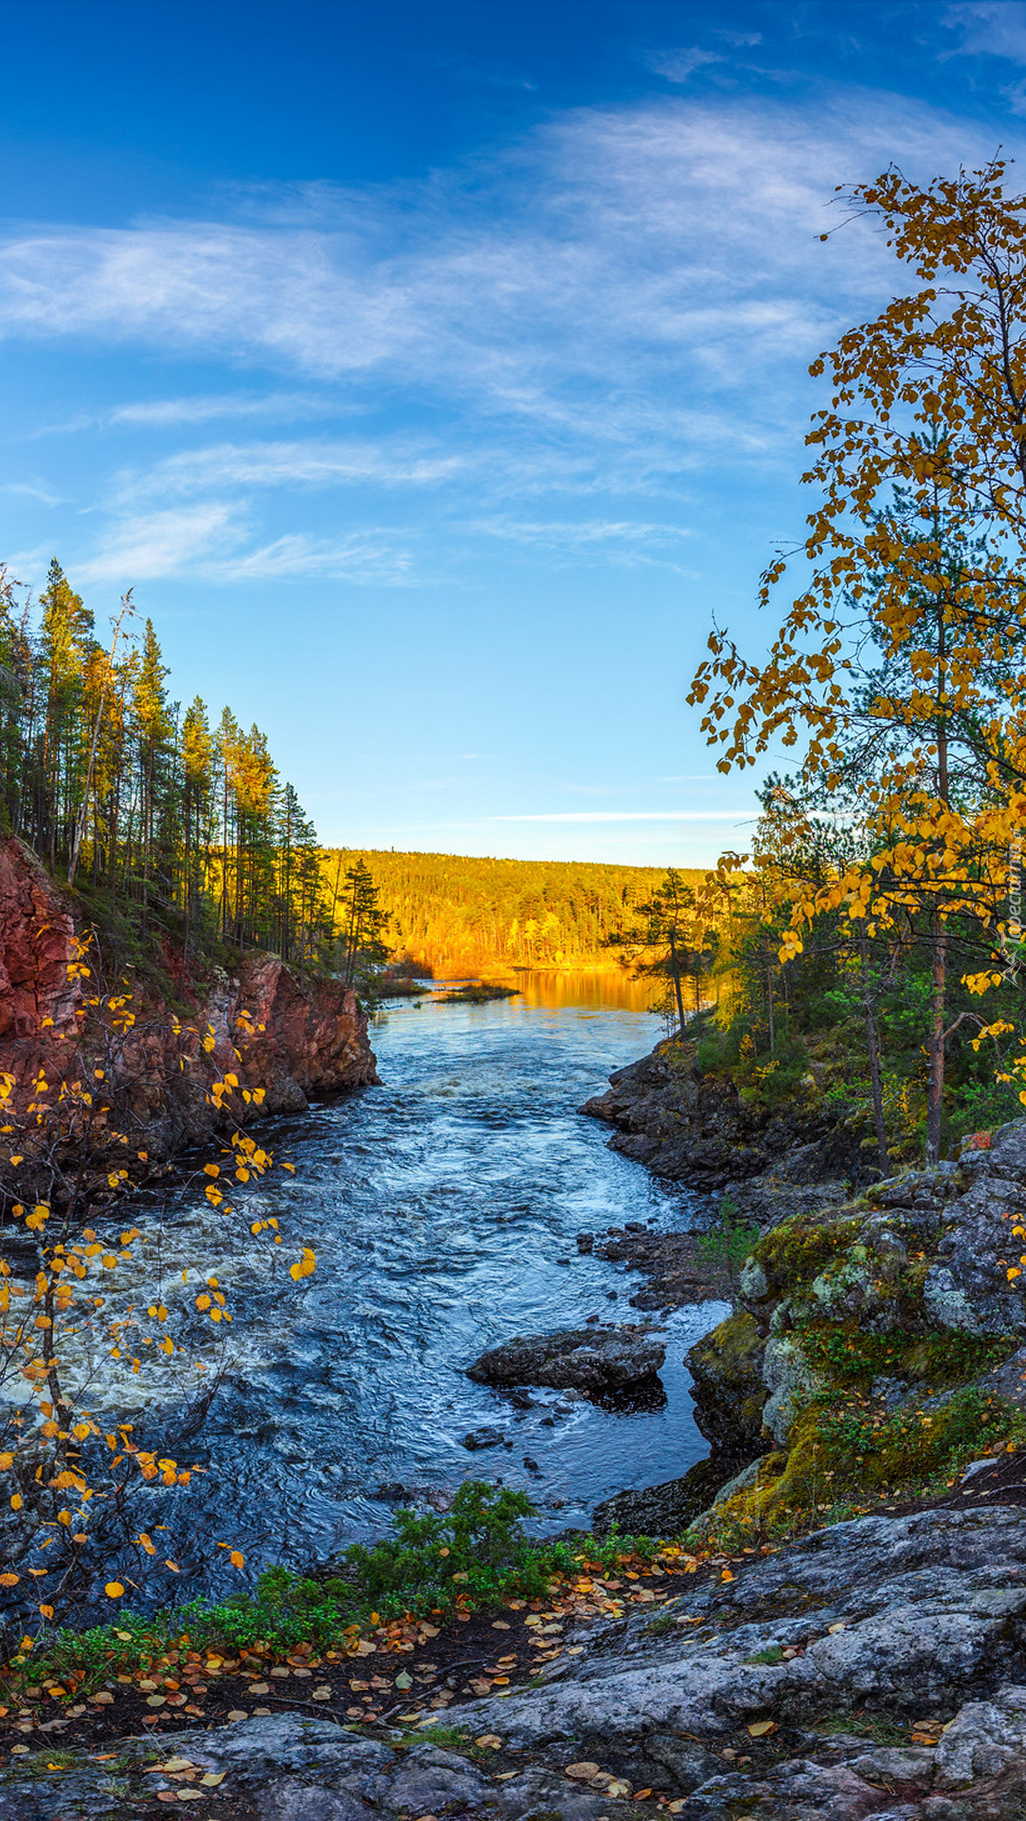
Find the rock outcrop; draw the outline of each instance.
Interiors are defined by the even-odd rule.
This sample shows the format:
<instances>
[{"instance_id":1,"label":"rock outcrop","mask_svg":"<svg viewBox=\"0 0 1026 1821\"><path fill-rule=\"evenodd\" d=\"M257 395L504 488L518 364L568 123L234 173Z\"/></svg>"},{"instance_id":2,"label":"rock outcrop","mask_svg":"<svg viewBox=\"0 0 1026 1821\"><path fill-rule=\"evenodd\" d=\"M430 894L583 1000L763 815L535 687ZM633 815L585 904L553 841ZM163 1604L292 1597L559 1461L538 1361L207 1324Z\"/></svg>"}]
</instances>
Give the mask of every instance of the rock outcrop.
<instances>
[{"instance_id":1,"label":"rock outcrop","mask_svg":"<svg viewBox=\"0 0 1026 1821\"><path fill-rule=\"evenodd\" d=\"M614 1529L626 1536L678 1536L713 1505L731 1469L724 1459L714 1454L694 1464L684 1475L643 1489L622 1491L601 1502L592 1512L591 1525L595 1535L604 1536Z\"/></svg>"},{"instance_id":2,"label":"rock outcrop","mask_svg":"<svg viewBox=\"0 0 1026 1821\"><path fill-rule=\"evenodd\" d=\"M665 1358L665 1345L646 1327L633 1324L619 1324L608 1327L560 1331L544 1335L518 1336L483 1354L468 1370L468 1376L477 1382L497 1386L533 1385L561 1389L574 1389L593 1395L632 1390L655 1381Z\"/></svg>"},{"instance_id":3,"label":"rock outcrop","mask_svg":"<svg viewBox=\"0 0 1026 1821\"><path fill-rule=\"evenodd\" d=\"M234 1073L240 1091L252 1094L246 1118L301 1111L310 1099L378 1081L365 1021L352 992L331 981L305 984L275 956L259 951L244 953L232 974L219 970L186 988L184 1008L173 1009L146 983L116 989L132 997L121 1013L98 1011L91 1001L102 999L94 950L82 955L74 904L21 843L11 838L0 844L0 1069L14 1078L13 1103L16 1111L31 1098L40 1073L53 1091L63 1081L93 1076L95 1065L103 1065L105 1085L93 1095L110 1106L95 1115L88 1147L100 1160L108 1130L122 1130L155 1164L206 1140L239 1114L214 1106L206 1093L210 1080Z\"/></svg>"},{"instance_id":4,"label":"rock outcrop","mask_svg":"<svg viewBox=\"0 0 1026 1821\"><path fill-rule=\"evenodd\" d=\"M965 1512L925 1511L898 1518L871 1517L835 1526L741 1569L727 1586L712 1580L685 1593L676 1624L634 1617L610 1623L582 1657L548 1673L543 1688L448 1710L448 1724L501 1733L510 1744L555 1758L562 1749L611 1767L635 1784L673 1787L685 1821L733 1821L738 1814L781 1821L860 1821L872 1815L905 1821L1017 1821L1026 1810L1026 1529L1021 1512L1000 1508ZM878 1734L899 1719L933 1743L910 1749L882 1748L857 1730L869 1715L876 1719ZM773 1741L763 1756L748 1728Z\"/></svg>"},{"instance_id":5,"label":"rock outcrop","mask_svg":"<svg viewBox=\"0 0 1026 1821\"><path fill-rule=\"evenodd\" d=\"M693 1381L696 1425L710 1443L714 1454L737 1466L763 1452L764 1408L768 1394L763 1375L764 1346L755 1319L744 1309L733 1314L690 1348L687 1358Z\"/></svg>"},{"instance_id":6,"label":"rock outcrop","mask_svg":"<svg viewBox=\"0 0 1026 1821\"><path fill-rule=\"evenodd\" d=\"M770 1219L783 1208L843 1199L846 1182L862 1168L861 1134L841 1124L818 1105L818 1094L811 1089L807 1099L773 1109L747 1103L729 1078L717 1075L705 1076L695 1067L689 1045L671 1041L658 1044L650 1055L612 1074L610 1090L587 1101L580 1112L616 1127L609 1146L648 1167L654 1174L702 1189L729 1189L757 1219Z\"/></svg>"},{"instance_id":7,"label":"rock outcrop","mask_svg":"<svg viewBox=\"0 0 1026 1821\"><path fill-rule=\"evenodd\" d=\"M824 1494L842 1502L912 1495L916 1486L957 1473L968 1454L1021 1446L1026 1429L1026 1277L1014 1228L1026 1224L1026 1121L1015 1121L968 1149L960 1160L874 1184L855 1201L785 1218L762 1233L739 1277L740 1310L691 1349L697 1421L714 1446L711 1464L735 1457L707 1516L704 1535L726 1522L760 1534L787 1512L823 1510Z\"/></svg>"}]
</instances>

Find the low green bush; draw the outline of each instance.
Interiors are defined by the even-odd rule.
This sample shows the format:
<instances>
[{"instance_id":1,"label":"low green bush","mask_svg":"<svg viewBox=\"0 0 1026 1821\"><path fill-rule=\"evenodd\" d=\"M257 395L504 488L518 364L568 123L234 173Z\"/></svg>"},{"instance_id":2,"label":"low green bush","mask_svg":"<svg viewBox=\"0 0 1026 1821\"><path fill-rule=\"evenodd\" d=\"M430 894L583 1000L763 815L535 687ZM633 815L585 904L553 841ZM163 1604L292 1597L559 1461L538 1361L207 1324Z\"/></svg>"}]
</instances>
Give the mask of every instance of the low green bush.
<instances>
[{"instance_id":1,"label":"low green bush","mask_svg":"<svg viewBox=\"0 0 1026 1821\"><path fill-rule=\"evenodd\" d=\"M115 1623L79 1632L64 1628L41 1636L31 1659L34 1681L80 1673L84 1691L111 1676L145 1669L172 1648L215 1649L230 1656L258 1645L272 1654L289 1652L302 1642L322 1651L359 1627L403 1617L449 1616L459 1603L475 1608L495 1607L508 1597L545 1598L554 1581L580 1573L582 1565L609 1568L629 1555L647 1559L658 1553L658 1540L622 1536L614 1530L605 1537L547 1541L528 1537L522 1526L536 1511L526 1494L472 1479L460 1487L448 1512L420 1514L406 1508L393 1513L392 1535L373 1545L352 1545L339 1560L337 1572L315 1578L278 1565L259 1576L255 1590L215 1604L200 1599L144 1618L122 1608ZM20 1670L28 1659L16 1654L10 1667Z\"/></svg>"}]
</instances>

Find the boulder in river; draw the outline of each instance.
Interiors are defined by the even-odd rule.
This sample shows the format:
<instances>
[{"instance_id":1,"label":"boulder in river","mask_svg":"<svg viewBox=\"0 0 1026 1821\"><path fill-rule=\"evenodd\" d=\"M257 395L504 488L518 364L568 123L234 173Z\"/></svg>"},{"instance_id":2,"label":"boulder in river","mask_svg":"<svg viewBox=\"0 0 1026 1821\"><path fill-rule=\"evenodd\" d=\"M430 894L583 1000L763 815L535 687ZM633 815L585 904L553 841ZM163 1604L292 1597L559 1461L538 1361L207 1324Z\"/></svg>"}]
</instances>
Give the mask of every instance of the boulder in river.
<instances>
[{"instance_id":1,"label":"boulder in river","mask_svg":"<svg viewBox=\"0 0 1026 1821\"><path fill-rule=\"evenodd\" d=\"M497 1386L536 1385L561 1389L574 1388L591 1394L630 1390L654 1382L665 1359L665 1346L648 1327L638 1324L619 1324L604 1328L586 1328L539 1335L517 1336L484 1354L468 1369L468 1376L478 1382Z\"/></svg>"},{"instance_id":2,"label":"boulder in river","mask_svg":"<svg viewBox=\"0 0 1026 1821\"><path fill-rule=\"evenodd\" d=\"M462 1445L469 1451L473 1452L504 1444L504 1438L501 1430L488 1426L484 1426L468 1433L464 1436Z\"/></svg>"}]
</instances>

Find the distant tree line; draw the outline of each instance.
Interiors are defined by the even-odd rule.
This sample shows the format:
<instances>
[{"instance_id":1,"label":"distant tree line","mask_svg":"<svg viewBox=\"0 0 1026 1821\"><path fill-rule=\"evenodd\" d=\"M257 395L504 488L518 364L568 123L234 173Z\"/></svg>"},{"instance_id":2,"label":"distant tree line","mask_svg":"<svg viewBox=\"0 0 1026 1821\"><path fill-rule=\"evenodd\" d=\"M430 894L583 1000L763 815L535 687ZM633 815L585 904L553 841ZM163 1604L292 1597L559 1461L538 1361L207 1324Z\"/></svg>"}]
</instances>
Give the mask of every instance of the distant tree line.
<instances>
[{"instance_id":1,"label":"distant tree line","mask_svg":"<svg viewBox=\"0 0 1026 1821\"><path fill-rule=\"evenodd\" d=\"M345 862L363 861L373 874L397 950L443 974L471 973L487 967L571 966L589 962L616 966L608 941L658 889L664 877L663 869L599 863L512 860L423 853L341 850ZM339 857L337 850L325 855L324 874L331 877ZM676 876L695 883L705 876L696 871Z\"/></svg>"}]
</instances>

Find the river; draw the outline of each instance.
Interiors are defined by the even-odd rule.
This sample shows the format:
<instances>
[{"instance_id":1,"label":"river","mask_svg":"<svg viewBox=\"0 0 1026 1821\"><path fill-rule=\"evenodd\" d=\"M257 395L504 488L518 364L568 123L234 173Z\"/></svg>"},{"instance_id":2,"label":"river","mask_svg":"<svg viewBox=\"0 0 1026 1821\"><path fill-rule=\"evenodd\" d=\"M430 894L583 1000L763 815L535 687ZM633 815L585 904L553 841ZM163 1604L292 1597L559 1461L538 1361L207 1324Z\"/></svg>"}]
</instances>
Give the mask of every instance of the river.
<instances>
[{"instance_id":1,"label":"river","mask_svg":"<svg viewBox=\"0 0 1026 1821\"><path fill-rule=\"evenodd\" d=\"M687 1225L703 1204L607 1149L608 1129L576 1111L614 1069L646 1052L661 1033L655 1017L631 1006L622 980L535 976L516 1000L480 1005L392 1002L371 1028L383 1087L363 1090L273 1128L271 1142L288 1148L297 1175L264 1180L246 1208L278 1217L288 1256L304 1243L317 1252L317 1271L296 1287L279 1276L273 1285L215 1251L228 1229L201 1201L179 1210L164 1262L170 1276L193 1245L210 1247L235 1311L228 1376L190 1455L207 1471L165 1503L166 1539L182 1572L176 1590L214 1592L238 1581L212 1539L245 1550L248 1572L276 1559L301 1564L386 1530L396 1485L440 1494L473 1474L530 1490L544 1531L585 1524L594 1503L623 1487L642 1487L682 1473L709 1450L694 1425L684 1354L727 1310L718 1302L685 1309L666 1318L665 1404L659 1409L612 1412L549 1390L532 1391L528 1410L465 1377L465 1369L483 1349L513 1335L584 1324L587 1318L639 1320L628 1304L639 1278L575 1248L576 1233L634 1221L669 1227ZM462 1437L483 1425L496 1427L509 1445L470 1453Z\"/></svg>"}]
</instances>

